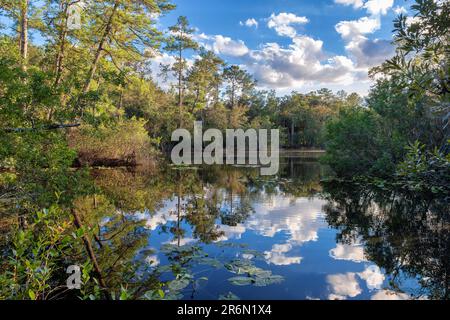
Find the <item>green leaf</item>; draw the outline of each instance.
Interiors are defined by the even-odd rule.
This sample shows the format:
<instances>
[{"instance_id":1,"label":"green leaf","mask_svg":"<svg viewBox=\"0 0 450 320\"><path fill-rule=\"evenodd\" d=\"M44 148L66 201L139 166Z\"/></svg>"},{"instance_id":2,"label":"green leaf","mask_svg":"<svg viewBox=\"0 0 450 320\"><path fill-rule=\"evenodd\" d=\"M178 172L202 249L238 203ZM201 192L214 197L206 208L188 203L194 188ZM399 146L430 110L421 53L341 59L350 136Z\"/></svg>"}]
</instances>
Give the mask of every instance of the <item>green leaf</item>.
<instances>
[{"instance_id":1,"label":"green leaf","mask_svg":"<svg viewBox=\"0 0 450 320\"><path fill-rule=\"evenodd\" d=\"M29 288L28 294L31 300L36 300L36 296L34 292L35 291L33 291L30 289Z\"/></svg>"},{"instance_id":2,"label":"green leaf","mask_svg":"<svg viewBox=\"0 0 450 320\"><path fill-rule=\"evenodd\" d=\"M255 278L255 280L254 285L260 287L266 286L274 284L278 284L284 281L284 279L282 276L276 275L269 275L271 276L263 277L259 277Z\"/></svg>"},{"instance_id":3,"label":"green leaf","mask_svg":"<svg viewBox=\"0 0 450 320\"><path fill-rule=\"evenodd\" d=\"M219 296L219 300L240 300L240 298L231 292L226 293L228 294L221 295Z\"/></svg>"},{"instance_id":4,"label":"green leaf","mask_svg":"<svg viewBox=\"0 0 450 320\"><path fill-rule=\"evenodd\" d=\"M236 276L238 277L233 277L228 279L229 282L234 285L239 286L244 286L251 285L254 281L252 278L248 277Z\"/></svg>"},{"instance_id":5,"label":"green leaf","mask_svg":"<svg viewBox=\"0 0 450 320\"><path fill-rule=\"evenodd\" d=\"M185 278L180 278L182 279L176 279L170 282L168 285L169 290L174 291L179 291L186 288L190 283L190 280Z\"/></svg>"}]
</instances>

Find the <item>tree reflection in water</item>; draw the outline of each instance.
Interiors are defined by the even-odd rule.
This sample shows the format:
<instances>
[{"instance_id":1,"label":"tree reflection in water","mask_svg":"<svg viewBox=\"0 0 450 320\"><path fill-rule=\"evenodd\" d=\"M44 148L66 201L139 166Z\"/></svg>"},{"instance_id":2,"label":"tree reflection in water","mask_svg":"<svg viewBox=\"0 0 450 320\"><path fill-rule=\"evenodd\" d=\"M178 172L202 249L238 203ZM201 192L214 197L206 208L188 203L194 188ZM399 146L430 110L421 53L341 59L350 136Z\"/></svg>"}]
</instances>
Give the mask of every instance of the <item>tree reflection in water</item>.
<instances>
[{"instance_id":1,"label":"tree reflection in water","mask_svg":"<svg viewBox=\"0 0 450 320\"><path fill-rule=\"evenodd\" d=\"M449 224L448 199L430 199L365 185L333 182L320 183L320 178L326 175L326 170L316 162L300 161L286 158L281 161L280 174L275 177L260 177L257 168L218 167L182 168L162 164L151 172L147 169L130 171L124 169L94 171L95 193L78 198L73 205L90 229L100 265L105 274L108 287L119 293L124 285L132 298L164 299L195 298L199 287L214 268L236 273L231 282L236 286L282 284L282 278L260 267L294 266L300 272L303 266L303 256L291 251L318 240L319 229L328 227L319 218L324 216L328 225L337 230L338 247L329 253L334 260L339 246L360 243L361 257L351 258L374 263L373 273L381 267L390 281L384 286L387 290L376 291L379 297L385 292L396 291L398 296L406 298L404 282L412 278L418 279L420 285L414 288L414 296L418 298L449 299ZM273 249L253 250L233 237L253 232L268 239L280 232L288 232L288 238L268 243ZM208 246L216 247L212 254L204 249ZM218 271L222 281L227 281L227 275ZM210 298L217 298L220 294L214 293ZM320 192L326 201L318 198ZM324 202L323 214L319 212ZM339 276L331 274L328 279Z\"/></svg>"},{"instance_id":2,"label":"tree reflection in water","mask_svg":"<svg viewBox=\"0 0 450 320\"><path fill-rule=\"evenodd\" d=\"M337 241L345 245L361 241L364 245L365 257L385 270L390 279L390 286L395 290L400 287L405 278L417 278L421 286L414 291L415 298L441 299L449 299L450 273L450 218L448 198L427 198L420 195L359 184L338 182L325 182L324 187L324 194L329 203L324 207L329 225L339 230Z\"/></svg>"}]
</instances>

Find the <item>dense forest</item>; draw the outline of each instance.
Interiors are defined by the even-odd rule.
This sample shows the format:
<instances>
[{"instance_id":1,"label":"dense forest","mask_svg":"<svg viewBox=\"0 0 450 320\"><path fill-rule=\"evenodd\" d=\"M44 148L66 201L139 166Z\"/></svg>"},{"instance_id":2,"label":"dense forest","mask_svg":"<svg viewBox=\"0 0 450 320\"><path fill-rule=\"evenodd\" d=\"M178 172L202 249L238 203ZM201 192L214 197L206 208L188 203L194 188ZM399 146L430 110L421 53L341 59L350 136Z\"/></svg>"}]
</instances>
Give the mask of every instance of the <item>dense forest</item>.
<instances>
[{"instance_id":1,"label":"dense forest","mask_svg":"<svg viewBox=\"0 0 450 320\"><path fill-rule=\"evenodd\" d=\"M45 299L72 296L60 288L65 279L65 268L75 262L83 266L84 289L77 296L86 299L129 299L143 297L142 288L128 288L117 279L119 273L125 274L130 266L123 264L115 268L114 256L96 235L98 224L88 210L105 212L113 205L100 190L110 190L112 182L104 178L105 188L91 182L91 168L97 166L157 166L157 159L172 149L171 134L177 128L192 129L195 120L203 121L205 128L249 128L280 129L282 148L327 150L322 162L331 168L334 180L364 183L399 190L404 193L418 193L450 201L450 157L449 153L450 81L449 27L450 5L448 1L417 0L412 8L417 17L412 23L402 14L394 21L393 41L397 55L370 71L374 84L367 97L324 89L308 93L293 92L282 97L271 91L260 91L256 80L244 68L229 64L214 53L200 46L193 36L195 31L186 17L180 17L167 33L158 29L155 17L166 14L175 9L169 0L109 0L89 1L82 13L83 28L75 30L68 28L68 11L72 1L43 1L38 6L27 0L1 0L0 13L11 22L11 26L0 26L0 253L0 299ZM161 74L151 74L150 65L154 56L164 51L174 55L175 63L161 66ZM123 196L127 189L124 185L113 198L123 202L136 200L140 205L129 204L132 210L142 206L151 208L155 203L145 203L146 194ZM147 278L147 298L164 299L163 283ZM156 193L170 193L177 189L176 183L172 186L153 185ZM137 244L130 241L123 244L130 256ZM125 235L128 222L117 221ZM169 79L175 79L166 90L161 82L169 83ZM196 58L191 65L186 60L191 56ZM38 42L30 41L34 36L44 40ZM187 181L186 186L196 185L193 181ZM170 174L161 169L159 175ZM143 183L138 177L134 184Z\"/></svg>"}]
</instances>

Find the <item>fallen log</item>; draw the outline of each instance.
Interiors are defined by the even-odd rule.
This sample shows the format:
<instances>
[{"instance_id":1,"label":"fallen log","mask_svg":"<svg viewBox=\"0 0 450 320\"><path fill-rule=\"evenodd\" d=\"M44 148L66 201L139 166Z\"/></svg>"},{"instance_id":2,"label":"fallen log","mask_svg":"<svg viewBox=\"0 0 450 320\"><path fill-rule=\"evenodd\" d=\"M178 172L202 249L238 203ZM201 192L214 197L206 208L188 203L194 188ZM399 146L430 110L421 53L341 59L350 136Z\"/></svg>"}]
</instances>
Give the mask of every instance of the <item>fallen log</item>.
<instances>
[{"instance_id":1,"label":"fallen log","mask_svg":"<svg viewBox=\"0 0 450 320\"><path fill-rule=\"evenodd\" d=\"M30 131L48 130L52 130L63 129L72 128L81 126L81 124L77 123L73 124L56 124L46 125L41 127L25 128L8 128L0 129L0 131L7 133L18 133Z\"/></svg>"}]
</instances>

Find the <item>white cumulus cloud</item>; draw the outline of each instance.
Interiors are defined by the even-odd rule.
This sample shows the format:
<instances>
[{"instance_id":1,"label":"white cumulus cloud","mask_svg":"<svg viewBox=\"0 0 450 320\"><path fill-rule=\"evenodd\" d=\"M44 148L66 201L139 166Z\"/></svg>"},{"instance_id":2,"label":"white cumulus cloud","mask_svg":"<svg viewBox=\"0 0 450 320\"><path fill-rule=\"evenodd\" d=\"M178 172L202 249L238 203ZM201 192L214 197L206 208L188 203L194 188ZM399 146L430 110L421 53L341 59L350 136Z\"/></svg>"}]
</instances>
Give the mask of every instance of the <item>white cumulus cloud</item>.
<instances>
[{"instance_id":1,"label":"white cumulus cloud","mask_svg":"<svg viewBox=\"0 0 450 320\"><path fill-rule=\"evenodd\" d=\"M272 29L276 31L278 35L283 36L291 37L295 37L297 33L296 29L291 25L299 25L308 23L310 21L306 17L302 16L298 16L292 13L284 13L284 12L277 15L273 13L268 20L267 26Z\"/></svg>"},{"instance_id":2,"label":"white cumulus cloud","mask_svg":"<svg viewBox=\"0 0 450 320\"><path fill-rule=\"evenodd\" d=\"M376 15L386 15L388 11L392 8L394 4L394 0L369 0L364 4L364 8L366 8L369 14Z\"/></svg>"},{"instance_id":3,"label":"white cumulus cloud","mask_svg":"<svg viewBox=\"0 0 450 320\"><path fill-rule=\"evenodd\" d=\"M337 260L344 260L356 262L362 262L366 261L365 257L364 256L364 248L360 245L354 245L338 244L336 248L330 250L330 253L329 251L331 257Z\"/></svg>"},{"instance_id":4,"label":"white cumulus cloud","mask_svg":"<svg viewBox=\"0 0 450 320\"><path fill-rule=\"evenodd\" d=\"M397 15L401 14L405 14L407 13L407 9L406 11L405 7L401 6L398 6L393 9L393 10Z\"/></svg>"},{"instance_id":5,"label":"white cumulus cloud","mask_svg":"<svg viewBox=\"0 0 450 320\"><path fill-rule=\"evenodd\" d=\"M381 271L379 267L375 265L372 265L368 267L362 272L357 274L361 277L361 279L365 280L367 285L368 289L372 290L375 289L380 289L384 282L385 278L384 274Z\"/></svg>"},{"instance_id":6,"label":"white cumulus cloud","mask_svg":"<svg viewBox=\"0 0 450 320\"><path fill-rule=\"evenodd\" d=\"M258 22L257 20L253 18L250 18L248 19L244 22L241 21L240 24L242 26L253 27L258 28L259 23Z\"/></svg>"},{"instance_id":7,"label":"white cumulus cloud","mask_svg":"<svg viewBox=\"0 0 450 320\"><path fill-rule=\"evenodd\" d=\"M335 3L350 6L350 5L353 6L355 8L359 8L363 7L364 3L363 0L335 0Z\"/></svg>"},{"instance_id":8,"label":"white cumulus cloud","mask_svg":"<svg viewBox=\"0 0 450 320\"><path fill-rule=\"evenodd\" d=\"M348 6L352 6L356 9L360 9L362 8L366 9L369 14L377 16L380 15L386 15L388 11L392 8L394 4L394 0L370 0L366 1L362 0L334 0L335 3Z\"/></svg>"},{"instance_id":9,"label":"white cumulus cloud","mask_svg":"<svg viewBox=\"0 0 450 320\"><path fill-rule=\"evenodd\" d=\"M306 84L315 83L319 82L323 84L336 83L344 84L351 83L352 79L356 76L353 62L345 56L328 56L323 51L323 42L307 36L297 36L292 39L292 43L287 47L282 47L276 43L269 43L262 46L259 50L255 50L250 53L252 61L248 64L248 68L254 73L260 85L265 86L279 88L299 88Z\"/></svg>"},{"instance_id":10,"label":"white cumulus cloud","mask_svg":"<svg viewBox=\"0 0 450 320\"><path fill-rule=\"evenodd\" d=\"M404 293L396 292L389 290L380 290L371 297L371 300L410 300L411 298L410 296Z\"/></svg>"},{"instance_id":11,"label":"white cumulus cloud","mask_svg":"<svg viewBox=\"0 0 450 320\"><path fill-rule=\"evenodd\" d=\"M330 293L327 299L334 300L344 300L350 297L355 297L362 293L362 291L358 283L355 273L345 273L347 274L342 274L328 275L326 279L330 287Z\"/></svg>"},{"instance_id":12,"label":"white cumulus cloud","mask_svg":"<svg viewBox=\"0 0 450 320\"><path fill-rule=\"evenodd\" d=\"M352 39L357 36L365 34L370 34L380 29L381 25L380 20L377 18L364 17L357 20L349 21L342 21L338 23L335 27L336 31L345 39Z\"/></svg>"},{"instance_id":13,"label":"white cumulus cloud","mask_svg":"<svg viewBox=\"0 0 450 320\"><path fill-rule=\"evenodd\" d=\"M266 261L270 264L279 265L283 265L300 264L300 263L302 259L301 257L292 257L286 256L286 252L287 253L294 247L290 244L289 243L285 244L274 244L271 251L266 251L265 254Z\"/></svg>"},{"instance_id":14,"label":"white cumulus cloud","mask_svg":"<svg viewBox=\"0 0 450 320\"><path fill-rule=\"evenodd\" d=\"M246 55L249 51L248 47L245 44L242 40L234 40L228 37L225 37L221 35L216 35L214 40L213 49L216 54L222 54L228 56L234 57L238 57Z\"/></svg>"},{"instance_id":15,"label":"white cumulus cloud","mask_svg":"<svg viewBox=\"0 0 450 320\"><path fill-rule=\"evenodd\" d=\"M346 42L346 50L354 60L358 68L370 68L380 64L394 54L394 48L390 40L374 39L369 39L366 35L371 34L380 29L381 26L379 17L364 17L357 20L349 21L340 21L335 27L336 30Z\"/></svg>"}]
</instances>

